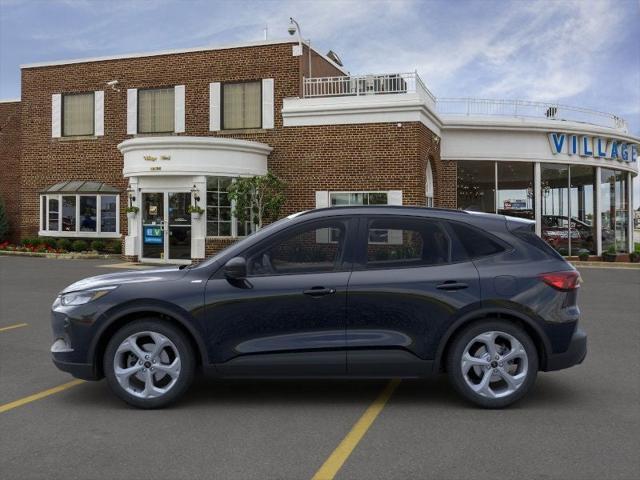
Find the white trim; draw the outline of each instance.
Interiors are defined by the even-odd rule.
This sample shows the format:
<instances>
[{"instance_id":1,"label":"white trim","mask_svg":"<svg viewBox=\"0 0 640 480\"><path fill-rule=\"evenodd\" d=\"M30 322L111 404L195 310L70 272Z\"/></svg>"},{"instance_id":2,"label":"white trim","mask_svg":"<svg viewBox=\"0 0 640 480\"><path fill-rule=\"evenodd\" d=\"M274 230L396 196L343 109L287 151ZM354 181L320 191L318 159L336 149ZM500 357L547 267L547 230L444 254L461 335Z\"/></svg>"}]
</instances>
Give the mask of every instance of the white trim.
<instances>
[{"instance_id":1,"label":"white trim","mask_svg":"<svg viewBox=\"0 0 640 480\"><path fill-rule=\"evenodd\" d=\"M403 194L402 190L390 190L386 192L387 194L387 201L388 205L403 205Z\"/></svg>"},{"instance_id":2,"label":"white trim","mask_svg":"<svg viewBox=\"0 0 640 480\"><path fill-rule=\"evenodd\" d=\"M52 94L51 99L51 138L60 138L62 135L62 94Z\"/></svg>"},{"instance_id":3,"label":"white trim","mask_svg":"<svg viewBox=\"0 0 640 480\"><path fill-rule=\"evenodd\" d=\"M209 84L209 131L221 131L221 86L220 82L213 82Z\"/></svg>"},{"instance_id":4,"label":"white trim","mask_svg":"<svg viewBox=\"0 0 640 480\"><path fill-rule=\"evenodd\" d=\"M185 85L176 85L174 88L174 133L181 133L185 132Z\"/></svg>"},{"instance_id":5,"label":"white trim","mask_svg":"<svg viewBox=\"0 0 640 480\"><path fill-rule=\"evenodd\" d=\"M273 129L275 121L274 102L274 78L267 78L262 80L262 129Z\"/></svg>"},{"instance_id":6,"label":"white trim","mask_svg":"<svg viewBox=\"0 0 640 480\"><path fill-rule=\"evenodd\" d=\"M119 217L120 215L120 195L116 193L43 193L38 196L40 213L39 236L67 237L86 238L121 238ZM96 197L96 231L84 231L80 230L80 197ZM101 220L102 196L116 196L116 211L115 215L116 223L116 232L101 232ZM75 231L66 231L62 230L62 197L75 197ZM58 202L58 230L49 230L49 199L56 199ZM42 213L42 198L46 199L45 204L46 212ZM46 230L41 229L43 223L42 218L43 214L45 216Z\"/></svg>"},{"instance_id":7,"label":"white trim","mask_svg":"<svg viewBox=\"0 0 640 480\"><path fill-rule=\"evenodd\" d=\"M0 99L0 103L16 103L21 101L21 98L9 98L5 99Z\"/></svg>"},{"instance_id":8,"label":"white trim","mask_svg":"<svg viewBox=\"0 0 640 480\"><path fill-rule=\"evenodd\" d=\"M630 171L627 174L627 204L628 226L628 253L634 252L634 219L633 196L633 175Z\"/></svg>"},{"instance_id":9,"label":"white trim","mask_svg":"<svg viewBox=\"0 0 640 480\"><path fill-rule=\"evenodd\" d=\"M104 91L94 91L94 136L104 136Z\"/></svg>"},{"instance_id":10,"label":"white trim","mask_svg":"<svg viewBox=\"0 0 640 480\"><path fill-rule=\"evenodd\" d=\"M330 196L329 191L316 191L315 194L315 208L326 208L330 206Z\"/></svg>"},{"instance_id":11,"label":"white trim","mask_svg":"<svg viewBox=\"0 0 640 480\"><path fill-rule=\"evenodd\" d=\"M425 99L417 93L382 95L367 95L352 97L284 98L282 112L283 126L306 126L381 123L398 123L398 128L402 128L402 122L421 122L434 133L439 136L442 128L442 124L438 116L426 103Z\"/></svg>"},{"instance_id":12,"label":"white trim","mask_svg":"<svg viewBox=\"0 0 640 480\"><path fill-rule=\"evenodd\" d=\"M127 135L133 135L137 134L137 102L138 104L137 95L137 89L127 89Z\"/></svg>"},{"instance_id":13,"label":"white trim","mask_svg":"<svg viewBox=\"0 0 640 480\"><path fill-rule=\"evenodd\" d=\"M64 60L38 62L19 65L21 69L34 68L82 63L98 62L103 61L147 57L178 54L195 52L212 51L242 48L256 47L273 45L298 43L298 40L286 39L274 40L238 43L216 46L210 46L196 47L181 49L173 49L149 52L142 52L125 54ZM327 58L312 47L312 51L314 51L344 73L349 74L346 70Z\"/></svg>"}]
</instances>

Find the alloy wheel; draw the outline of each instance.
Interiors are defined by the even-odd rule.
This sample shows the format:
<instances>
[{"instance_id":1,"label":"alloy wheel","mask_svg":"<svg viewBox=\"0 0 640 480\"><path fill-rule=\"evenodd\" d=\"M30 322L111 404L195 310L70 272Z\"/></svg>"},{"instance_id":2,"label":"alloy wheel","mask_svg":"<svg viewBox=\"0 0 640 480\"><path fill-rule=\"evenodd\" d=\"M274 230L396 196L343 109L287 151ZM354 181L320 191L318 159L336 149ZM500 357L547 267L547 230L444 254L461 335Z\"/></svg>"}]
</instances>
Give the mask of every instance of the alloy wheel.
<instances>
[{"instance_id":1,"label":"alloy wheel","mask_svg":"<svg viewBox=\"0 0 640 480\"><path fill-rule=\"evenodd\" d=\"M181 359L176 345L167 337L157 332L149 331L142 331L129 336L118 346L113 361L114 373L118 383L126 392L136 397L144 399L156 398L162 396L172 389L180 376L181 368Z\"/></svg>"},{"instance_id":2,"label":"alloy wheel","mask_svg":"<svg viewBox=\"0 0 640 480\"><path fill-rule=\"evenodd\" d=\"M460 362L463 378L472 391L481 396L488 398L500 398L510 396L524 384L528 373L528 357L524 346L512 335L499 331L488 331L480 334L475 337L466 345Z\"/></svg>"}]
</instances>

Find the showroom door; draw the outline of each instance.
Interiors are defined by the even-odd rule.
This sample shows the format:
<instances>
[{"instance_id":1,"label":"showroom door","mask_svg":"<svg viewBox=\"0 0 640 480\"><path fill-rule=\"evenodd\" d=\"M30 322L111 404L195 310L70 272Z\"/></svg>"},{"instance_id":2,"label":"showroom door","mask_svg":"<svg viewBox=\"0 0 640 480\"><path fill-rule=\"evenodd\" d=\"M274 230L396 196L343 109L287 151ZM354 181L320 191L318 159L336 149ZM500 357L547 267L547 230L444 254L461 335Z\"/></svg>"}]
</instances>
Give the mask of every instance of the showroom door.
<instances>
[{"instance_id":1,"label":"showroom door","mask_svg":"<svg viewBox=\"0 0 640 480\"><path fill-rule=\"evenodd\" d=\"M142 197L142 238L141 260L153 262L186 263L191 262L191 217L187 210L190 202L190 193L184 192L143 192Z\"/></svg>"}]
</instances>

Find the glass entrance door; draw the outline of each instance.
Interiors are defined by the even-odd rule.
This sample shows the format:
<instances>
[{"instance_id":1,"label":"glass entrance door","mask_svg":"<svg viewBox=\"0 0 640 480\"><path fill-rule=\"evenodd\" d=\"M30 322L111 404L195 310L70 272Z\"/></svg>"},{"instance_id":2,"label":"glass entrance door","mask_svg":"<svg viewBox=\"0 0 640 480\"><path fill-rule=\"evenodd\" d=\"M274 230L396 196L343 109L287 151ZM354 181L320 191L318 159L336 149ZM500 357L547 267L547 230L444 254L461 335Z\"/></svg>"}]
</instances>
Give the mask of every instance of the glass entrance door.
<instances>
[{"instance_id":1,"label":"glass entrance door","mask_svg":"<svg viewBox=\"0 0 640 480\"><path fill-rule=\"evenodd\" d=\"M157 193L142 193L142 259L165 260L165 237L164 233L165 229L165 208L164 193Z\"/></svg>"},{"instance_id":2,"label":"glass entrance door","mask_svg":"<svg viewBox=\"0 0 640 480\"><path fill-rule=\"evenodd\" d=\"M191 193L175 192L168 193L168 252L167 257L171 260L191 260L191 216L187 209L190 203L191 197Z\"/></svg>"},{"instance_id":3,"label":"glass entrance door","mask_svg":"<svg viewBox=\"0 0 640 480\"><path fill-rule=\"evenodd\" d=\"M190 203L190 193L180 192L143 192L142 197L142 260L161 261L178 261L182 262L191 260L191 217L187 210Z\"/></svg>"}]
</instances>

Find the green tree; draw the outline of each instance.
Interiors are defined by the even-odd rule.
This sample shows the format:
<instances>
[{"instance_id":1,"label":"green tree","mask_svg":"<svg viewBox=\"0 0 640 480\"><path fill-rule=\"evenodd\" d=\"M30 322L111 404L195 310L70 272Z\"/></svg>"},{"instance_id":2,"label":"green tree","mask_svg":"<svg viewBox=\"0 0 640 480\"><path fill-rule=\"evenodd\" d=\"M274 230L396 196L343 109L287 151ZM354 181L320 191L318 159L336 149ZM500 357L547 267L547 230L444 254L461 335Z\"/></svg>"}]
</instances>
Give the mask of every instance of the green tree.
<instances>
[{"instance_id":1,"label":"green tree","mask_svg":"<svg viewBox=\"0 0 640 480\"><path fill-rule=\"evenodd\" d=\"M273 221L278 218L285 200L284 191L286 184L276 176L270 172L262 176L247 177L239 178L228 187L228 197L235 202L234 213L240 222L251 221L258 229L262 228L263 224L269 221Z\"/></svg>"},{"instance_id":2,"label":"green tree","mask_svg":"<svg viewBox=\"0 0 640 480\"><path fill-rule=\"evenodd\" d=\"M9 224L7 216L4 202L2 198L0 198L0 242L1 242L7 239L9 231Z\"/></svg>"}]
</instances>

